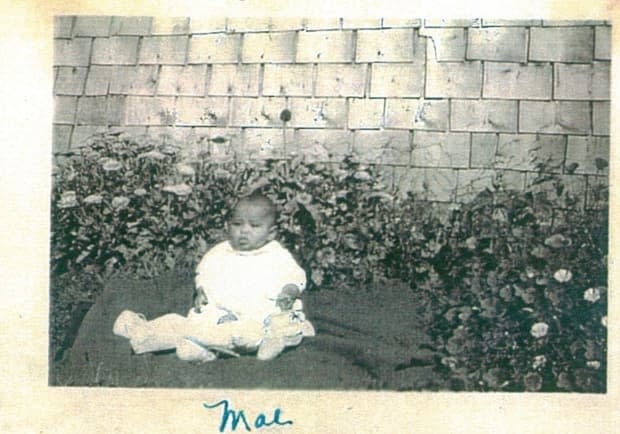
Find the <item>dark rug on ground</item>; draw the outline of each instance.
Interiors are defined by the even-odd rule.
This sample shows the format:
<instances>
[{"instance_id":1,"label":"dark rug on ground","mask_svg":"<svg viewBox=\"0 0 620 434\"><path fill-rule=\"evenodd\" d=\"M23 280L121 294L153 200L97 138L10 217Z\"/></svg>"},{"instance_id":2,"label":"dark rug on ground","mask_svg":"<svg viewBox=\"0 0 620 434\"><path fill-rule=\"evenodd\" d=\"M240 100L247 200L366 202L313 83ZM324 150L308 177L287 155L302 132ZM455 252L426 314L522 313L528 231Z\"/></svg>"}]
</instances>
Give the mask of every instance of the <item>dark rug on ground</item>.
<instances>
[{"instance_id":1,"label":"dark rug on ground","mask_svg":"<svg viewBox=\"0 0 620 434\"><path fill-rule=\"evenodd\" d=\"M71 349L66 351L61 360L53 362L50 368L50 384L66 386L213 388L244 388L413 390L438 389L441 382L432 369L433 353L424 348L428 341L416 312L416 295L404 284L397 282L352 290L331 289L304 293L305 312L317 331L316 337L305 339L300 346L288 349L277 358L269 362L259 361L251 354L235 358L223 357L207 364L194 364L178 360L173 351L138 355L133 354L127 340L112 334L113 321L123 309L129 309L143 313L150 319L169 312L186 314L192 295L192 279L176 275L169 275L146 281L127 278L114 278L108 282L105 289L85 317Z\"/></svg>"}]
</instances>

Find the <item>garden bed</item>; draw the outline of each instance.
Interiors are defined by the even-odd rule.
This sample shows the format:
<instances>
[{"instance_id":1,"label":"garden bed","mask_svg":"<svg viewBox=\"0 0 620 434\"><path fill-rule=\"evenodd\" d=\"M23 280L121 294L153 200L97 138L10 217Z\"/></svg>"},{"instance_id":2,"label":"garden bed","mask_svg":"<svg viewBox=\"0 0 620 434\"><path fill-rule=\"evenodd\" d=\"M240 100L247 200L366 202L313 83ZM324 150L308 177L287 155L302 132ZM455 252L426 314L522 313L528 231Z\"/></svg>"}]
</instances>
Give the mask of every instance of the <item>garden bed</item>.
<instances>
[{"instance_id":1,"label":"garden bed","mask_svg":"<svg viewBox=\"0 0 620 434\"><path fill-rule=\"evenodd\" d=\"M95 136L76 152L69 152L53 183L51 249L52 299L51 350L69 345L64 337L73 307L98 299L86 317L71 350L60 363L53 363L52 384L177 386L180 379L165 372L180 373L188 387L301 387L409 389L434 388L474 391L550 391L606 392L607 328L608 182L602 174L609 162L598 157L593 163L599 172L587 179L587 195L575 194L561 173L576 169L552 167L545 161L538 161L524 191L510 189L499 171L483 183L488 186L464 203L436 203L426 190L414 195L384 185L380 167L360 162L354 154L336 164L318 163L296 156L280 160L240 161L236 159L215 160L207 153L196 156L183 155L182 147L144 137L135 141L120 134ZM278 207L278 238L306 271L308 281L307 308L320 334L267 365L248 357L237 360L220 360L203 370L177 361L172 354L132 357L126 343L110 334L113 318L124 308L136 309L151 317L171 311L185 313L191 297L191 279L166 272L191 272L209 247L226 238L225 219L236 198L255 191L268 195ZM436 353L422 358L420 344ZM375 284L389 277L405 283ZM309 368L300 373L294 370L309 363ZM441 380L431 374L430 361Z\"/></svg>"}]
</instances>

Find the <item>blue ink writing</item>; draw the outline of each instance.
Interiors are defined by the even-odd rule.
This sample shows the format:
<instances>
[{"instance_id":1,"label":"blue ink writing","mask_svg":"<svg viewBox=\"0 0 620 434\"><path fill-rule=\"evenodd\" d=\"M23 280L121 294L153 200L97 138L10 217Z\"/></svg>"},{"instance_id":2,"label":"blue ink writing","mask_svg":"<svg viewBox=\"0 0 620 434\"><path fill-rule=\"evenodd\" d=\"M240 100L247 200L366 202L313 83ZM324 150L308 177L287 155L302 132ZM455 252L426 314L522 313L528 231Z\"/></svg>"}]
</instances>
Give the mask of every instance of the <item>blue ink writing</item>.
<instances>
[{"instance_id":1,"label":"blue ink writing","mask_svg":"<svg viewBox=\"0 0 620 434\"><path fill-rule=\"evenodd\" d=\"M228 406L230 405L229 400L223 400L213 404L203 403L203 406L207 409L213 409L221 406L223 407L222 411L221 422L219 428L220 433L226 430L229 420L230 420L231 431L236 431L237 428L241 423L244 429L249 432L252 431L250 424L243 410L236 411ZM287 425L291 425L294 423L290 420L280 421L281 409L277 407L274 411L272 421L269 421L264 413L259 413L257 417L254 420L253 426L256 430L274 425L278 425L282 426Z\"/></svg>"}]
</instances>

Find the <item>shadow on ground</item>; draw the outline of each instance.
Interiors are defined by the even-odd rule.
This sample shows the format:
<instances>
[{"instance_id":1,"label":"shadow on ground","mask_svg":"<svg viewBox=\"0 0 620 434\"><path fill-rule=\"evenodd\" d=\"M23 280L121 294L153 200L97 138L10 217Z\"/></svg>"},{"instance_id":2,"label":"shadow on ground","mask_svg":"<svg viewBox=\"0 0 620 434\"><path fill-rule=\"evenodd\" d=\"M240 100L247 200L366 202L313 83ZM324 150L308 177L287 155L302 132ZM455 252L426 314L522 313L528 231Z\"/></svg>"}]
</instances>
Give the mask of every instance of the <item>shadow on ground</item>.
<instances>
[{"instance_id":1,"label":"shadow on ground","mask_svg":"<svg viewBox=\"0 0 620 434\"><path fill-rule=\"evenodd\" d=\"M417 314L415 294L405 285L399 282L352 291L326 290L307 292L304 296L305 312L316 328L317 336L304 340L300 346L286 351L273 361L263 362L250 355L235 358L222 358L210 363L198 365L178 360L173 352L137 355L132 354L128 341L112 334L113 321L122 310L129 309L143 313L150 319L169 312L186 313L192 297L192 279L169 274L149 281L118 278L111 280L84 319L71 349L67 350L61 360L50 363L50 384L65 386L144 387L207 388L244 388L418 390L441 388L441 381L432 370L433 353L423 347L427 339Z\"/></svg>"}]
</instances>

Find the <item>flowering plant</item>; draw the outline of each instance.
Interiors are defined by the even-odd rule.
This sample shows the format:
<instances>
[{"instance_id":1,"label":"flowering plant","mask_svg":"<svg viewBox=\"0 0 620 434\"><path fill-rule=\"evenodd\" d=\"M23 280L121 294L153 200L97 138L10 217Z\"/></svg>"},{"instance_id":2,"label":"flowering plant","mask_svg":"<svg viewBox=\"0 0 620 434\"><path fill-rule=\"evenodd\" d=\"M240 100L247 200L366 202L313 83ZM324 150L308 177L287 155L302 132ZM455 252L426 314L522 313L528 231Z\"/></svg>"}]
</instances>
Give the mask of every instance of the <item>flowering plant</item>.
<instances>
[{"instance_id":1,"label":"flowering plant","mask_svg":"<svg viewBox=\"0 0 620 434\"><path fill-rule=\"evenodd\" d=\"M384 243L384 226L390 215L392 197L380 182L376 168L358 163L349 157L339 165L312 163L298 157L285 160L242 161L205 154L191 157L182 154L181 148L167 138L160 140L148 137L133 139L120 134L100 134L92 137L84 146L63 156L52 185L51 284L56 300L54 309L69 312L71 304L95 299L97 286L65 288L65 282L82 282L84 277L98 283L121 271L143 277L151 277L172 269L191 273L202 255L214 244L224 239L226 214L240 195L259 190L271 197L279 207L279 237L306 270L312 286L354 286L383 274L383 261L389 249Z\"/></svg>"},{"instance_id":2,"label":"flowering plant","mask_svg":"<svg viewBox=\"0 0 620 434\"><path fill-rule=\"evenodd\" d=\"M138 143L119 135L106 134L94 137L86 146L67 156L54 183L52 202L52 272L60 275L68 271L92 273L104 277L123 269L148 278L166 269L183 268L190 270L210 246L225 238L224 227L226 214L238 196L257 190L263 191L275 201L280 211L279 220L280 238L292 251L316 285L343 284L353 285L370 279L381 272L388 247L384 245L384 223L388 220L393 198L381 183L374 167L362 165L348 157L338 166L308 162L300 157L285 160L239 161L235 160L215 161L204 155L193 159L184 158L176 147L149 139Z\"/></svg>"},{"instance_id":3,"label":"flowering plant","mask_svg":"<svg viewBox=\"0 0 620 434\"><path fill-rule=\"evenodd\" d=\"M520 192L495 189L482 192L471 202L453 211L447 225L441 228L446 235L432 260L432 273L419 277L413 286L423 300L424 312L438 354L437 369L445 374L451 389L519 391L576 391L605 392L606 377L607 207L602 200L595 207L584 209L544 190ZM557 185L557 179L550 178Z\"/></svg>"},{"instance_id":4,"label":"flowering plant","mask_svg":"<svg viewBox=\"0 0 620 434\"><path fill-rule=\"evenodd\" d=\"M584 208L564 187L560 178L543 173L526 192L509 191L496 184L467 204L442 206L391 190L382 183L378 168L348 157L339 164L314 163L297 156L283 160L240 161L205 155L187 158L174 143L147 138L134 140L115 133L94 136L84 147L66 155L53 182L51 252L52 308L62 313L51 318L66 318L67 306L94 299L104 280L120 270L148 278L168 269L191 271L209 247L225 238L225 215L239 195L259 190L272 198L280 210L278 221L281 241L291 250L306 271L313 287L361 287L370 280L395 277L408 283L419 304L419 310L436 353L436 367L453 390L558 391L602 392L606 389L607 265L607 188L598 178L589 179L588 208ZM54 323L52 334L63 325Z\"/></svg>"},{"instance_id":5,"label":"flowering plant","mask_svg":"<svg viewBox=\"0 0 620 434\"><path fill-rule=\"evenodd\" d=\"M261 190L275 201L281 211L278 222L280 237L307 271L314 286L355 286L384 275L384 261L388 254L390 246L386 242L387 223L391 216L394 197L381 182L375 167L361 164L348 157L337 166L307 162L300 158L280 161L269 160L250 169L246 182L248 190Z\"/></svg>"}]
</instances>

